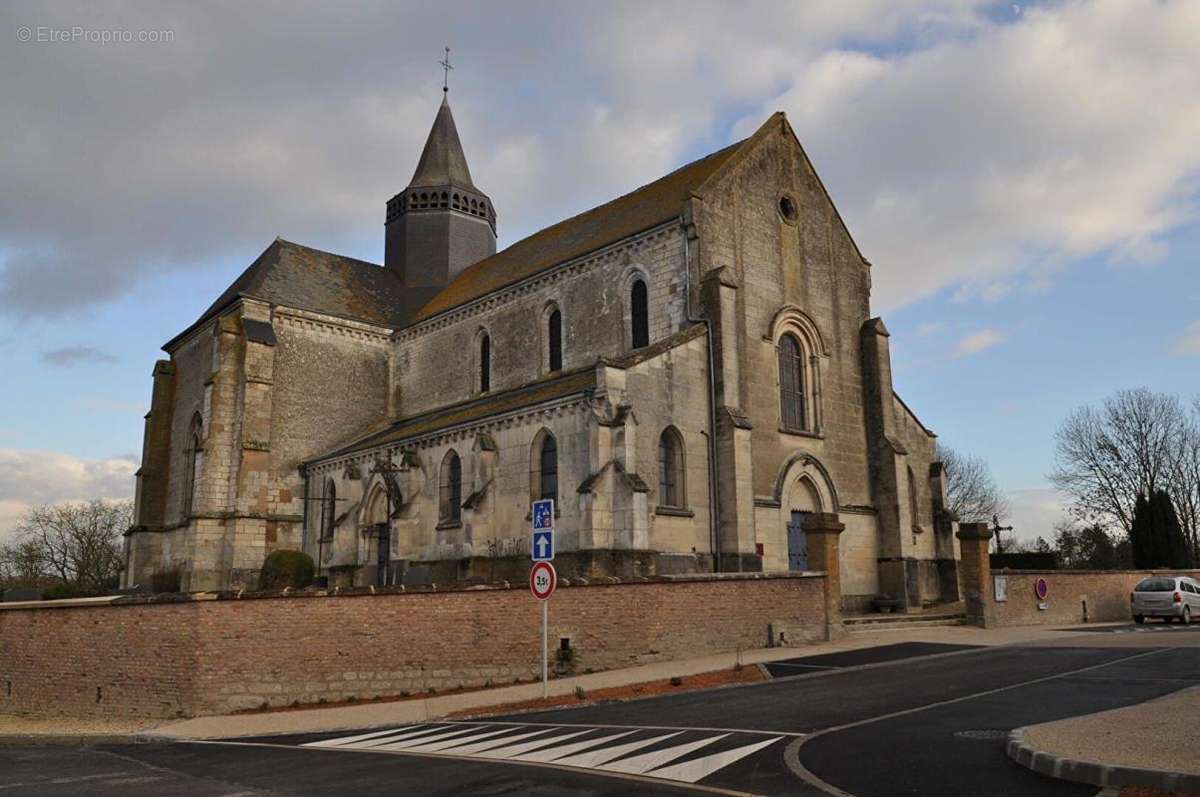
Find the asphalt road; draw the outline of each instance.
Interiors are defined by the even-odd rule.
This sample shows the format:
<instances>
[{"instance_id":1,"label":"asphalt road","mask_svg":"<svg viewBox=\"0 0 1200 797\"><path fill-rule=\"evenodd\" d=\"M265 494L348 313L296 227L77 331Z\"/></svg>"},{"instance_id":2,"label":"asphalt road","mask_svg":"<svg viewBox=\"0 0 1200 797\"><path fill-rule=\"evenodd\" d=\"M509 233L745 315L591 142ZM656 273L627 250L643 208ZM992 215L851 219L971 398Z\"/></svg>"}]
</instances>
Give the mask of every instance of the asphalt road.
<instances>
[{"instance_id":1,"label":"asphalt road","mask_svg":"<svg viewBox=\"0 0 1200 797\"><path fill-rule=\"evenodd\" d=\"M858 652L789 660L783 676L768 683L664 696L640 701L480 720L348 733L198 743L115 746L82 751L0 749L0 794L41 795L318 795L379 792L419 795L678 795L705 792L774 795L813 795L846 792L864 797L903 795L1032 795L1094 795L1097 789L1044 778L1009 762L1003 751L1005 735L1014 727L1141 702L1200 682L1200 648L1173 644L1193 635L1187 632L1140 637L1152 646L1117 645L1132 638L1108 631L1063 647L1038 646L973 649L956 646L897 645Z\"/></svg>"}]
</instances>

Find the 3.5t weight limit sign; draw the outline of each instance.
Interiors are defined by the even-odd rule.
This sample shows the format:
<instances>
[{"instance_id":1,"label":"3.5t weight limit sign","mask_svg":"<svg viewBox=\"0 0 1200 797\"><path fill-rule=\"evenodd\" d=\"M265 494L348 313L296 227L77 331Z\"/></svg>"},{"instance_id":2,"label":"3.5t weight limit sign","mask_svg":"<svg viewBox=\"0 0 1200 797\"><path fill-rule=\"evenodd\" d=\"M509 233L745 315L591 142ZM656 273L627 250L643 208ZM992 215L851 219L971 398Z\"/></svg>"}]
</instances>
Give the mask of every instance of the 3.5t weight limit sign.
<instances>
[{"instance_id":1,"label":"3.5t weight limit sign","mask_svg":"<svg viewBox=\"0 0 1200 797\"><path fill-rule=\"evenodd\" d=\"M550 562L538 562L533 565L530 574L530 589L534 597L543 601L548 599L554 593L557 583L556 571Z\"/></svg>"}]
</instances>

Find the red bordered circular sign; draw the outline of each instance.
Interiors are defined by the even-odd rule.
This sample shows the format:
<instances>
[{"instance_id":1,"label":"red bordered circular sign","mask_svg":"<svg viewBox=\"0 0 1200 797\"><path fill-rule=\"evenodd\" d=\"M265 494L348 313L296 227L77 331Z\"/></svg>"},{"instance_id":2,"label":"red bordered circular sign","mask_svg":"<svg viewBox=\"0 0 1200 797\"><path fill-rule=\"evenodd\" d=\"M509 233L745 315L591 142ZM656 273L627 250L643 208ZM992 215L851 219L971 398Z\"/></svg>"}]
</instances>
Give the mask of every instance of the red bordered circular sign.
<instances>
[{"instance_id":1,"label":"red bordered circular sign","mask_svg":"<svg viewBox=\"0 0 1200 797\"><path fill-rule=\"evenodd\" d=\"M557 579L556 571L551 563L543 561L534 564L530 573L530 589L534 597L540 600L547 600L556 589Z\"/></svg>"},{"instance_id":2,"label":"red bordered circular sign","mask_svg":"<svg viewBox=\"0 0 1200 797\"><path fill-rule=\"evenodd\" d=\"M1048 594L1048 584L1044 578L1037 578L1034 584L1035 594L1039 600L1044 600Z\"/></svg>"}]
</instances>

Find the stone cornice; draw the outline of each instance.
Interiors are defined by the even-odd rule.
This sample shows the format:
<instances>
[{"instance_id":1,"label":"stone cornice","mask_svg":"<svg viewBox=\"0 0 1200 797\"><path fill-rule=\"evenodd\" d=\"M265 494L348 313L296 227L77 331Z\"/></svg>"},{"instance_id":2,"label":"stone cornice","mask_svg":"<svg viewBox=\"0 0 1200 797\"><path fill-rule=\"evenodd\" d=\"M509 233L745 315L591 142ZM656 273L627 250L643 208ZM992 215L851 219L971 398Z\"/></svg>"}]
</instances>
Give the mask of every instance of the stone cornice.
<instances>
[{"instance_id":1,"label":"stone cornice","mask_svg":"<svg viewBox=\"0 0 1200 797\"><path fill-rule=\"evenodd\" d=\"M325 460L309 462L308 467L309 473L321 476L352 464L368 465L383 455L394 458L406 450L436 447L445 443L465 440L476 435L525 423L531 418L542 416L560 416L572 412L590 413L589 393L584 392L478 419L396 441L389 442Z\"/></svg>"}]
</instances>

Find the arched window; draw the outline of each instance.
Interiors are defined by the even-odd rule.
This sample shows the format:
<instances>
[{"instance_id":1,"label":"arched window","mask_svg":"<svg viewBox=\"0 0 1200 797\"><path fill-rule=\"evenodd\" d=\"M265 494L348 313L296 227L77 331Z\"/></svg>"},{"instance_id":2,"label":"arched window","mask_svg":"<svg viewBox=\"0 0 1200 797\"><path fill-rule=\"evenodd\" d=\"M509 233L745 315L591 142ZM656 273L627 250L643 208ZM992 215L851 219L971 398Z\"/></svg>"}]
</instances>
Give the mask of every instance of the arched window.
<instances>
[{"instance_id":1,"label":"arched window","mask_svg":"<svg viewBox=\"0 0 1200 797\"><path fill-rule=\"evenodd\" d=\"M910 465L907 469L909 504L912 530L915 532L921 531L919 520L918 509L919 508L916 478L913 470Z\"/></svg>"},{"instance_id":2,"label":"arched window","mask_svg":"<svg viewBox=\"0 0 1200 797\"><path fill-rule=\"evenodd\" d=\"M336 486L333 479L327 479L325 483L322 506L322 537L328 539L334 536L336 521Z\"/></svg>"},{"instance_id":3,"label":"arched window","mask_svg":"<svg viewBox=\"0 0 1200 797\"><path fill-rule=\"evenodd\" d=\"M777 347L781 422L784 429L801 431L807 429L805 398L803 349L795 336L788 333L782 336Z\"/></svg>"},{"instance_id":4,"label":"arched window","mask_svg":"<svg viewBox=\"0 0 1200 797\"><path fill-rule=\"evenodd\" d=\"M683 444L679 432L672 427L667 427L660 436L659 445L659 482L658 503L662 506L681 508L685 506L684 471Z\"/></svg>"},{"instance_id":5,"label":"arched window","mask_svg":"<svg viewBox=\"0 0 1200 797\"><path fill-rule=\"evenodd\" d=\"M548 328L548 354L549 370L553 372L562 370L562 322L560 310L555 309L550 315L547 322Z\"/></svg>"},{"instance_id":6,"label":"arched window","mask_svg":"<svg viewBox=\"0 0 1200 797\"><path fill-rule=\"evenodd\" d=\"M479 348L479 386L480 392L486 392L490 390L490 368L491 364L490 349L490 335L484 334L480 337Z\"/></svg>"},{"instance_id":7,"label":"arched window","mask_svg":"<svg viewBox=\"0 0 1200 797\"><path fill-rule=\"evenodd\" d=\"M631 344L634 349L642 348L649 344L649 332L647 288L644 280L638 279L632 283L630 297L631 319Z\"/></svg>"},{"instance_id":8,"label":"arched window","mask_svg":"<svg viewBox=\"0 0 1200 797\"><path fill-rule=\"evenodd\" d=\"M460 521L461 515L462 491L462 479L461 462L457 453L452 450L443 458L440 476L439 503L439 520L443 523L456 523Z\"/></svg>"},{"instance_id":9,"label":"arched window","mask_svg":"<svg viewBox=\"0 0 1200 797\"><path fill-rule=\"evenodd\" d=\"M195 499L203 463L203 423L201 415L197 412L193 417L190 431L188 448L185 452L185 483L183 493L182 513L185 519L191 515L196 505Z\"/></svg>"},{"instance_id":10,"label":"arched window","mask_svg":"<svg viewBox=\"0 0 1200 797\"><path fill-rule=\"evenodd\" d=\"M531 500L552 499L557 502L558 494L558 472L557 441L548 430L542 430L535 439L531 449L530 469L531 481Z\"/></svg>"}]
</instances>

